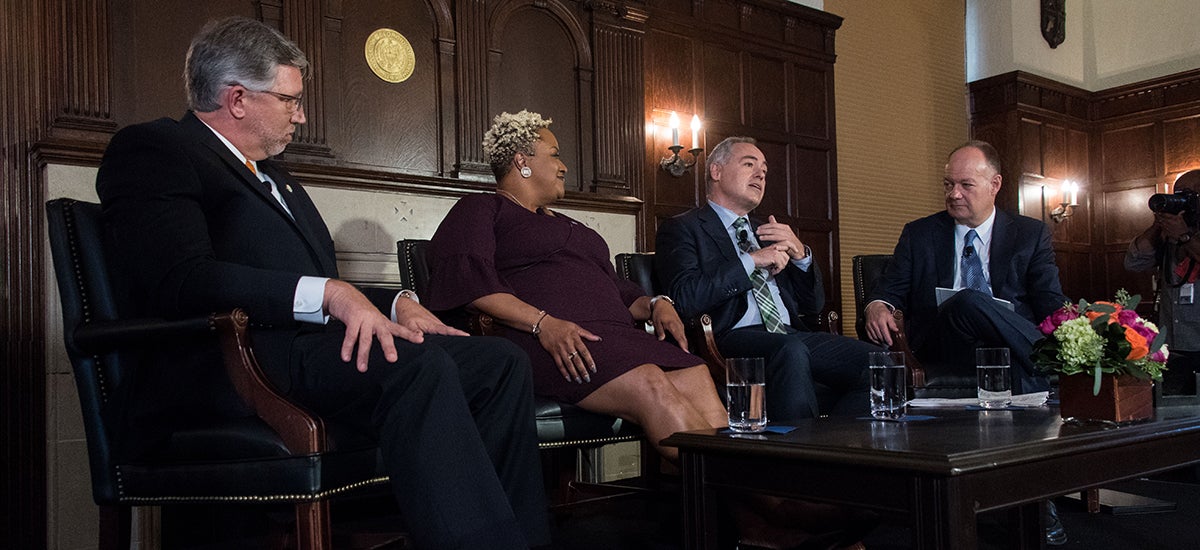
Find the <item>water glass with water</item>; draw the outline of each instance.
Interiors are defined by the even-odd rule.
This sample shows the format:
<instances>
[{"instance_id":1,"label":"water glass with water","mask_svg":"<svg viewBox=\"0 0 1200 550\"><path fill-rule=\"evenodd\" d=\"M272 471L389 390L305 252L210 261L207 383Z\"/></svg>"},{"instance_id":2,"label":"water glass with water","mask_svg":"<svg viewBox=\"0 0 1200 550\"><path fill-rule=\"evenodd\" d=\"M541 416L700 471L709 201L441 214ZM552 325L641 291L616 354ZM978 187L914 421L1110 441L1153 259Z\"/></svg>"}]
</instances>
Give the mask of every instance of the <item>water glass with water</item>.
<instances>
[{"instance_id":1,"label":"water glass with water","mask_svg":"<svg viewBox=\"0 0 1200 550\"><path fill-rule=\"evenodd\" d=\"M729 427L736 432L761 432L767 427L767 417L765 407L765 379L764 360L760 357L752 358L726 358L726 385Z\"/></svg>"},{"instance_id":2,"label":"water glass with water","mask_svg":"<svg viewBox=\"0 0 1200 550\"><path fill-rule=\"evenodd\" d=\"M977 379L978 387L977 394L980 407L991 409L1006 408L1012 401L1012 390L1010 374L1010 357L1008 348L976 348Z\"/></svg>"},{"instance_id":3,"label":"water glass with water","mask_svg":"<svg viewBox=\"0 0 1200 550\"><path fill-rule=\"evenodd\" d=\"M904 416L907 401L906 388L906 376L904 355L900 352L869 352L870 388L870 402L871 414L874 418L887 419L896 419Z\"/></svg>"}]
</instances>

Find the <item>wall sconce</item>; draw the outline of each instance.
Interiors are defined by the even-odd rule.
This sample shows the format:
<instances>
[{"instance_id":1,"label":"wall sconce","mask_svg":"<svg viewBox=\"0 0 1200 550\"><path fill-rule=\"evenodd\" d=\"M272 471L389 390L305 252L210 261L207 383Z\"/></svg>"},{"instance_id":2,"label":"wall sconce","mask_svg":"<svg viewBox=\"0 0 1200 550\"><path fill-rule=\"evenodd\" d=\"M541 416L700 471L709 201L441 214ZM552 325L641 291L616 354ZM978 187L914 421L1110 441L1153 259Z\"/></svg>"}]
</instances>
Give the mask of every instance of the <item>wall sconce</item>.
<instances>
[{"instance_id":1,"label":"wall sconce","mask_svg":"<svg viewBox=\"0 0 1200 550\"><path fill-rule=\"evenodd\" d=\"M1061 186L1061 199L1060 204L1051 211L1050 216L1055 223L1060 223L1063 219L1073 216L1074 208L1078 206L1078 193L1079 187L1078 183L1068 180L1064 180Z\"/></svg>"},{"instance_id":2,"label":"wall sconce","mask_svg":"<svg viewBox=\"0 0 1200 550\"><path fill-rule=\"evenodd\" d=\"M687 151L691 156L690 160L685 161L679 154L683 148L680 144L679 135L679 116L672 110L669 120L672 136L672 145L668 148L672 153L660 160L660 166L674 177L680 177L690 168L696 164L698 157L702 150L699 146L698 136L701 125L698 115L693 115L691 123L692 139L692 148Z\"/></svg>"}]
</instances>

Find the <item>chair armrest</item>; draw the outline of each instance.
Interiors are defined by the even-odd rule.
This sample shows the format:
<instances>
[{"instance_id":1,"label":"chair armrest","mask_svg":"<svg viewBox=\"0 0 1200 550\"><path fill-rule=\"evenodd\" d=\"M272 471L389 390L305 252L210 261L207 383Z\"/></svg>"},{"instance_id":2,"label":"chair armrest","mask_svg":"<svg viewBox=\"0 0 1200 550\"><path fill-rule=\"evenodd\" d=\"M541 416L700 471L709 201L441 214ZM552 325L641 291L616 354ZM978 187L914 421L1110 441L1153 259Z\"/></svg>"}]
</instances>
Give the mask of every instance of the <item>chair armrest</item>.
<instances>
[{"instance_id":1,"label":"chair armrest","mask_svg":"<svg viewBox=\"0 0 1200 550\"><path fill-rule=\"evenodd\" d=\"M295 454L313 454L328 450L324 424L321 419L278 393L259 366L248 343L248 316L240 308L233 311L212 316L218 335L227 373L237 393L265 423L278 433L288 449Z\"/></svg>"},{"instance_id":2,"label":"chair armrest","mask_svg":"<svg viewBox=\"0 0 1200 550\"><path fill-rule=\"evenodd\" d=\"M909 386L916 388L924 388L926 384L925 369L917 359L911 349L907 340L904 322L904 317L902 311L897 309L892 313L897 327L897 331L892 333L892 344L889 348L893 351L899 351L903 353L905 357L905 362L909 377Z\"/></svg>"},{"instance_id":3,"label":"chair armrest","mask_svg":"<svg viewBox=\"0 0 1200 550\"><path fill-rule=\"evenodd\" d=\"M72 336L73 343L83 354L104 354L124 347L144 345L148 341L172 341L211 333L216 330L212 316L206 316L180 320L170 320L148 318L106 321L95 321L79 326Z\"/></svg>"},{"instance_id":4,"label":"chair armrest","mask_svg":"<svg viewBox=\"0 0 1200 550\"><path fill-rule=\"evenodd\" d=\"M818 328L821 332L827 332L836 335L842 335L841 316L839 312L833 309L829 309L821 312L817 320Z\"/></svg>"},{"instance_id":5,"label":"chair armrest","mask_svg":"<svg viewBox=\"0 0 1200 550\"><path fill-rule=\"evenodd\" d=\"M722 388L725 384L726 377L725 368L725 359L718 349L715 340L712 318L706 313L691 319L686 324L686 334L691 348L694 353L703 359L709 368L710 374L718 388Z\"/></svg>"},{"instance_id":6,"label":"chair armrest","mask_svg":"<svg viewBox=\"0 0 1200 550\"><path fill-rule=\"evenodd\" d=\"M499 323L491 316L487 314L479 312L474 312L469 315L467 323L467 332L474 335L489 336L497 336L502 333L505 327Z\"/></svg>"}]
</instances>

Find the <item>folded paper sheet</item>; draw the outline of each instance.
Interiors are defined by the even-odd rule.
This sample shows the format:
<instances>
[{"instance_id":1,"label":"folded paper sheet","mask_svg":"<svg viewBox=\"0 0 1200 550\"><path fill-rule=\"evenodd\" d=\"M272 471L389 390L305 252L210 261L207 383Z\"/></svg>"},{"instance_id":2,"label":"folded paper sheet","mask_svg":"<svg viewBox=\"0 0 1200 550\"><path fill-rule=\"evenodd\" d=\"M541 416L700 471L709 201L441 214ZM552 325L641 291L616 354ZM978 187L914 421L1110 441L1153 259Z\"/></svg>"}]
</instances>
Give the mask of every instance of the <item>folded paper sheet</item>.
<instances>
[{"instance_id":1,"label":"folded paper sheet","mask_svg":"<svg viewBox=\"0 0 1200 550\"><path fill-rule=\"evenodd\" d=\"M913 399L908 402L908 406L913 407L964 407L972 405L978 405L979 400L973 396L966 398L923 398ZM1026 394L1012 395L1011 407L1025 408L1043 406L1047 401L1049 392L1044 391Z\"/></svg>"}]
</instances>

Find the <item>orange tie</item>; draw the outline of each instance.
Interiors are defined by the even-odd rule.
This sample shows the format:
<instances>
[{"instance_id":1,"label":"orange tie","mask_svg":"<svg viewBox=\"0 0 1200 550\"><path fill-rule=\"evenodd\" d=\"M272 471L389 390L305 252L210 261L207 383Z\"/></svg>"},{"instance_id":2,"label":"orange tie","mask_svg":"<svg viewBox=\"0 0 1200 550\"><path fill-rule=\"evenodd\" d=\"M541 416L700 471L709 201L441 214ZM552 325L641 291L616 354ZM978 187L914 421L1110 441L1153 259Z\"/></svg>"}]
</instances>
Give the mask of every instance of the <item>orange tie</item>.
<instances>
[{"instance_id":1,"label":"orange tie","mask_svg":"<svg viewBox=\"0 0 1200 550\"><path fill-rule=\"evenodd\" d=\"M252 161L246 159L245 163L246 167L254 174L257 176L257 172L255 167Z\"/></svg>"}]
</instances>

